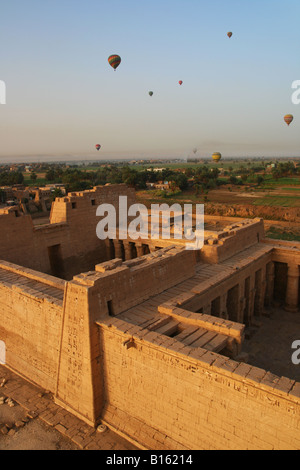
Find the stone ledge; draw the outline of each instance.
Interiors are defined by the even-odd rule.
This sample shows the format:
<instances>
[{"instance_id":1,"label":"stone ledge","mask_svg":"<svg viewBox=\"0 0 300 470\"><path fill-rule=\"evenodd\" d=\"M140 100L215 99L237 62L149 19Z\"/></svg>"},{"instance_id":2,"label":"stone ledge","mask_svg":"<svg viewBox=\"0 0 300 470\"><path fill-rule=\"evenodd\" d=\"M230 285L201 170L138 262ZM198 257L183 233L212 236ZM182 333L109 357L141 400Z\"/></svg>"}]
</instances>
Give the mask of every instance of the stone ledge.
<instances>
[{"instance_id":1,"label":"stone ledge","mask_svg":"<svg viewBox=\"0 0 300 470\"><path fill-rule=\"evenodd\" d=\"M9 262L0 259L0 269L8 271L18 275L21 277L29 279L55 288L60 290L64 290L66 283L64 280L27 268L19 266Z\"/></svg>"}]
</instances>

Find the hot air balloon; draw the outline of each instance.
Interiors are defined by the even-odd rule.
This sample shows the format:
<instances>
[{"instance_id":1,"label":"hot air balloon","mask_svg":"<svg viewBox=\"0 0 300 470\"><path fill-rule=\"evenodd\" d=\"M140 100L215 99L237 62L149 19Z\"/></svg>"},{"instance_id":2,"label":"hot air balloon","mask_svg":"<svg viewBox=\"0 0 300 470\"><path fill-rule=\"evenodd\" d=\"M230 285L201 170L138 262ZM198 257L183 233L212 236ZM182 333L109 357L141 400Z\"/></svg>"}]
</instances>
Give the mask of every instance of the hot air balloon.
<instances>
[{"instance_id":1,"label":"hot air balloon","mask_svg":"<svg viewBox=\"0 0 300 470\"><path fill-rule=\"evenodd\" d=\"M114 68L115 71L120 64L121 62L121 57L119 55L113 54L115 55L111 55L108 59L109 64Z\"/></svg>"},{"instance_id":2,"label":"hot air balloon","mask_svg":"<svg viewBox=\"0 0 300 470\"><path fill-rule=\"evenodd\" d=\"M178 85L182 85L183 83L183 81L181 79L178 83L180 84Z\"/></svg>"},{"instance_id":3,"label":"hot air balloon","mask_svg":"<svg viewBox=\"0 0 300 470\"><path fill-rule=\"evenodd\" d=\"M288 126L290 125L294 118L293 119L293 115L289 114L284 117L284 121L286 122Z\"/></svg>"},{"instance_id":4,"label":"hot air balloon","mask_svg":"<svg viewBox=\"0 0 300 470\"><path fill-rule=\"evenodd\" d=\"M212 159L216 162L220 161L221 157L222 157L221 154L222 153L216 152L212 155Z\"/></svg>"},{"instance_id":5,"label":"hot air balloon","mask_svg":"<svg viewBox=\"0 0 300 470\"><path fill-rule=\"evenodd\" d=\"M153 91L150 91L149 94L151 96L153 96Z\"/></svg>"},{"instance_id":6,"label":"hot air balloon","mask_svg":"<svg viewBox=\"0 0 300 470\"><path fill-rule=\"evenodd\" d=\"M194 154L198 153L197 152L197 148L194 148L193 151Z\"/></svg>"},{"instance_id":7,"label":"hot air balloon","mask_svg":"<svg viewBox=\"0 0 300 470\"><path fill-rule=\"evenodd\" d=\"M233 33L232 32L228 32L227 35L230 39L231 38Z\"/></svg>"},{"instance_id":8,"label":"hot air balloon","mask_svg":"<svg viewBox=\"0 0 300 470\"><path fill-rule=\"evenodd\" d=\"M94 147L97 149L98 152L100 150L101 146L102 145L98 144Z\"/></svg>"}]
</instances>

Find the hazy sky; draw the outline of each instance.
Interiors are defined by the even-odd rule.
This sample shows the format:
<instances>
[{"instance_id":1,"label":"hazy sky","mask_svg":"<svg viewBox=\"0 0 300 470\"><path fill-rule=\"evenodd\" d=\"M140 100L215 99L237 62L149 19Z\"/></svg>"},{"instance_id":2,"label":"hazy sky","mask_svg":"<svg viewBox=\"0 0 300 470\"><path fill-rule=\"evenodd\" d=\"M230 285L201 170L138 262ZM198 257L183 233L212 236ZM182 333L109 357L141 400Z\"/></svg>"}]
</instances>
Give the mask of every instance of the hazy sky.
<instances>
[{"instance_id":1,"label":"hazy sky","mask_svg":"<svg viewBox=\"0 0 300 470\"><path fill-rule=\"evenodd\" d=\"M300 156L300 106L292 103L292 82L300 79L300 0L46 0L0 0L1 11L0 48L0 79L6 83L6 105L0 105L0 162L7 158L37 156L40 161L50 156L98 158L131 157L151 158L168 156L187 157L195 146L199 156L208 156L217 150L225 156ZM116 72L109 66L107 58L112 54L119 54L123 60ZM288 127L283 120L284 114L294 114L294 122ZM93 147L98 143L103 146L99 153ZM229 31L234 32L231 40L226 36ZM155 94L151 97L147 94L150 90Z\"/></svg>"}]
</instances>

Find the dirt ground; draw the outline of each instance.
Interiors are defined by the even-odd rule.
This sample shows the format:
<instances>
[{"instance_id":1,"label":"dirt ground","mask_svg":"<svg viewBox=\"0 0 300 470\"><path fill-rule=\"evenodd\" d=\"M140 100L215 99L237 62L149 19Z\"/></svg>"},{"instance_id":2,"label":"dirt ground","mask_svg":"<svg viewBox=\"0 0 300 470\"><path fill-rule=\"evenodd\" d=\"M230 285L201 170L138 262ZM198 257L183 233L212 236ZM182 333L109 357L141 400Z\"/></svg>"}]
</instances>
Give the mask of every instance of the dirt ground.
<instances>
[{"instance_id":1,"label":"dirt ground","mask_svg":"<svg viewBox=\"0 0 300 470\"><path fill-rule=\"evenodd\" d=\"M94 428L63 408L56 404L52 393L42 389L36 385L29 382L4 366L0 364L0 450L94 450L117 451L137 450L136 446L125 437L120 435L104 423L98 428Z\"/></svg>"},{"instance_id":2,"label":"dirt ground","mask_svg":"<svg viewBox=\"0 0 300 470\"><path fill-rule=\"evenodd\" d=\"M288 312L281 308L274 308L266 313L270 316L263 316L258 319L262 326L253 329L253 335L249 340L245 340L243 346L243 352L247 352L249 355L248 363L255 366L269 371L278 376L283 376L294 380L300 383L300 365L294 365L292 361L292 355L294 351L292 348L292 343L297 340L300 340L300 312L296 313Z\"/></svg>"},{"instance_id":3,"label":"dirt ground","mask_svg":"<svg viewBox=\"0 0 300 470\"><path fill-rule=\"evenodd\" d=\"M0 406L0 450L79 450L78 446L70 440L62 435L55 429L45 424L41 421L36 419L31 419L27 417L27 412L19 405L16 402L13 408L6 403ZM1 430L4 428L6 424L7 434L2 434ZM0 388L0 397L3 396Z\"/></svg>"}]
</instances>

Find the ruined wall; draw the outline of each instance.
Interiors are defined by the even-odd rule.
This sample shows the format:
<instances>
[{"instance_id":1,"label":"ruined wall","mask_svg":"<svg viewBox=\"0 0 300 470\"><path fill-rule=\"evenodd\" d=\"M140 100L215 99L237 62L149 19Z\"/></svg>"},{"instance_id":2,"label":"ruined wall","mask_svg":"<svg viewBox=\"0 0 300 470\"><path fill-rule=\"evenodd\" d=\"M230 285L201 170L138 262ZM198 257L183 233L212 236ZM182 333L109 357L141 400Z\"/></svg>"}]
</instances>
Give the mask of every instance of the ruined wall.
<instances>
[{"instance_id":1,"label":"ruined wall","mask_svg":"<svg viewBox=\"0 0 300 470\"><path fill-rule=\"evenodd\" d=\"M141 329L114 316L195 275L195 253L179 248L168 248L134 260L123 262L119 259L94 266L98 247L104 247L95 236L97 223L95 212L98 203L92 191L60 199L53 207L50 225L36 229L27 217L10 219L10 227L0 218L4 242L0 249L4 259L21 259L23 264L38 266L38 270L51 269L48 248L60 244L64 268L70 271L68 262L80 270L75 257L93 264L93 271L76 275L72 281L67 282L0 261L0 338L7 346L7 366L39 385L54 392L56 402L93 426L101 419L122 433L138 441L142 447L153 449L272 449L299 449L300 384L286 378L277 377L265 371L198 348L190 348L172 338ZM262 243L261 255L253 254L253 266L245 267L249 260L242 258L209 286L202 281L190 292L182 295L182 307L195 310L214 300L219 288L225 291L239 284L238 298L242 301L236 314L239 320L251 309L245 305L262 299L267 268L274 256L295 257L293 250L274 249ZM216 244L208 245L212 259L226 259L249 246L257 244L257 236L263 233L262 222L238 226L226 235L216 236ZM111 202L109 194L115 188L107 187L98 201ZM250 277L249 292L244 294L246 277ZM255 273L261 271L259 282L255 286ZM262 286L260 296L255 295L258 284ZM25 244L20 246L20 234Z\"/></svg>"},{"instance_id":2,"label":"ruined wall","mask_svg":"<svg viewBox=\"0 0 300 470\"><path fill-rule=\"evenodd\" d=\"M249 325L253 316L261 314L264 308L265 298L270 290L270 296L273 297L272 280L267 272L267 268L272 259L272 247L269 248L256 255L255 259L250 257L244 259L240 262L237 261L234 267L224 266L224 272L217 277L201 283L190 292L184 295L179 305L183 308L193 312L197 312L201 309L205 314L208 306L210 311L212 302L218 297L220 301L219 311L214 314L223 317L225 310L227 313L227 317L231 320ZM236 289L236 295L233 295L232 301L233 305L228 305L227 300L229 291L233 293L233 289ZM163 311L163 307L159 310Z\"/></svg>"},{"instance_id":3,"label":"ruined wall","mask_svg":"<svg viewBox=\"0 0 300 470\"><path fill-rule=\"evenodd\" d=\"M102 419L121 433L135 438L144 449L193 449L197 450L244 449L300 449L299 425L300 401L300 384L285 378L277 377L261 369L245 364L241 364L219 355L199 348L195 349L185 347L174 339L161 336L153 332L147 334L136 326L129 331L125 323L116 319L109 323L101 324L99 333L102 353L101 359L104 382L104 397L105 403ZM129 338L134 339L134 347L127 349L123 345Z\"/></svg>"},{"instance_id":4,"label":"ruined wall","mask_svg":"<svg viewBox=\"0 0 300 470\"><path fill-rule=\"evenodd\" d=\"M178 248L171 248L131 261L114 260L97 266L95 271L81 275L66 283L60 280L6 263L0 263L0 337L7 345L7 366L39 385L54 392L57 403L92 425L97 424L100 419L120 432L139 442L142 448L158 449L299 449L300 384L286 378L278 377L249 365L235 362L226 357L197 348L188 347L174 338L148 331L108 315L107 301L113 300L117 314L194 275L194 253ZM269 248L268 252L260 262L264 263L270 260Z\"/></svg>"},{"instance_id":5,"label":"ruined wall","mask_svg":"<svg viewBox=\"0 0 300 470\"><path fill-rule=\"evenodd\" d=\"M55 395L55 399L58 404L67 409L84 420L90 425L94 426L99 418L102 407L102 396L103 378L101 373L99 373L99 360L100 356L99 343L97 336L97 328L93 318L97 311L90 312L90 305L92 301L92 294L87 286L79 285L76 281L72 281L67 284L64 302L64 316L60 338L61 338Z\"/></svg>"},{"instance_id":6,"label":"ruined wall","mask_svg":"<svg viewBox=\"0 0 300 470\"><path fill-rule=\"evenodd\" d=\"M38 227L34 227L30 216L16 217L14 213L0 215L0 258L19 265L66 279L71 279L75 274L93 269L96 264L107 260L107 252L105 242L97 238L96 227L99 220L96 216L96 211L99 204L109 202L114 205L118 216L119 196L125 194L128 198L128 204L133 204L135 200L134 190L128 188L124 185L109 185L78 193L72 193L67 197L56 199L52 206L50 224Z\"/></svg>"},{"instance_id":7,"label":"ruined wall","mask_svg":"<svg viewBox=\"0 0 300 470\"><path fill-rule=\"evenodd\" d=\"M4 214L0 214L0 258L20 265L35 268L34 264L38 254L34 243L33 242L33 235L34 227L30 216L16 217L15 211L11 211ZM29 256L29 251L30 253L30 259Z\"/></svg>"},{"instance_id":8,"label":"ruined wall","mask_svg":"<svg viewBox=\"0 0 300 470\"><path fill-rule=\"evenodd\" d=\"M119 313L168 288L193 275L194 271L194 259L191 252L186 250L175 249L176 257L172 249L167 249L155 255L148 255L144 257L144 262L134 261L124 263L120 260L115 260L96 267L97 271L77 276L69 282L66 290L64 306L64 316L56 397L56 401L69 409L90 424L95 424L99 419L102 407L103 381L97 321L101 319L114 319L109 314L107 302L112 300L114 313Z\"/></svg>"},{"instance_id":9,"label":"ruined wall","mask_svg":"<svg viewBox=\"0 0 300 470\"><path fill-rule=\"evenodd\" d=\"M78 275L73 280L84 285L93 287L93 294L97 300L96 301L94 307L97 312L95 318L98 319L109 314L107 303L111 301L112 314L116 315L177 284L191 277L195 274L195 261L194 252L181 248L169 247L135 260L123 262L120 260L115 260L95 266L96 271Z\"/></svg>"},{"instance_id":10,"label":"ruined wall","mask_svg":"<svg viewBox=\"0 0 300 470\"><path fill-rule=\"evenodd\" d=\"M6 365L21 375L47 389L53 392L55 391L59 348L63 313L62 300L64 289L64 282L51 277L20 268L9 263L0 263L0 339L6 343Z\"/></svg>"},{"instance_id":11,"label":"ruined wall","mask_svg":"<svg viewBox=\"0 0 300 470\"><path fill-rule=\"evenodd\" d=\"M224 228L223 232L216 232L215 235L211 234L205 241L204 245L200 253L200 260L206 263L212 264L221 262L229 258L239 252L261 241L264 237L264 227L262 219L255 219L253 220L245 220L234 224Z\"/></svg>"}]
</instances>

